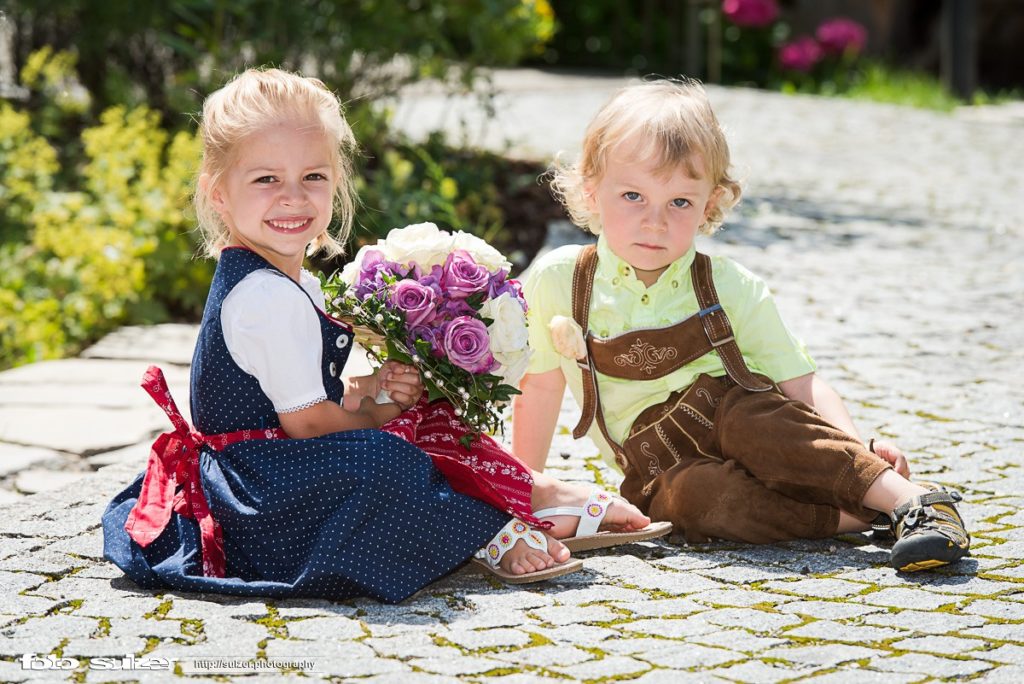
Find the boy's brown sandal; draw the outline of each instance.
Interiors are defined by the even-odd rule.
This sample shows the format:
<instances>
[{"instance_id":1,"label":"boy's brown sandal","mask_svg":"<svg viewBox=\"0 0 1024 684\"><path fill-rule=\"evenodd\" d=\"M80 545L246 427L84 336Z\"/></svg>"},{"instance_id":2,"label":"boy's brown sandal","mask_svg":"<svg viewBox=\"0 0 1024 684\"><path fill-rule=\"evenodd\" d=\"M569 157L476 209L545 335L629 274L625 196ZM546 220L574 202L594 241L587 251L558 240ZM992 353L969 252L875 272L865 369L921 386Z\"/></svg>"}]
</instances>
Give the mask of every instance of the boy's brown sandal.
<instances>
[{"instance_id":1,"label":"boy's brown sandal","mask_svg":"<svg viewBox=\"0 0 1024 684\"><path fill-rule=\"evenodd\" d=\"M896 536L894 522L890 515L885 513L879 513L871 523L872 534L873 540L889 542L894 540ZM944 486L934 482L924 481L916 481L915 483L931 491L950 491Z\"/></svg>"},{"instance_id":2,"label":"boy's brown sandal","mask_svg":"<svg viewBox=\"0 0 1024 684\"><path fill-rule=\"evenodd\" d=\"M963 498L957 491L931 491L916 497L896 508L892 514L896 537L896 541L891 552L890 565L900 571L911 572L942 566L956 561L969 554L970 537L955 506Z\"/></svg>"}]
</instances>

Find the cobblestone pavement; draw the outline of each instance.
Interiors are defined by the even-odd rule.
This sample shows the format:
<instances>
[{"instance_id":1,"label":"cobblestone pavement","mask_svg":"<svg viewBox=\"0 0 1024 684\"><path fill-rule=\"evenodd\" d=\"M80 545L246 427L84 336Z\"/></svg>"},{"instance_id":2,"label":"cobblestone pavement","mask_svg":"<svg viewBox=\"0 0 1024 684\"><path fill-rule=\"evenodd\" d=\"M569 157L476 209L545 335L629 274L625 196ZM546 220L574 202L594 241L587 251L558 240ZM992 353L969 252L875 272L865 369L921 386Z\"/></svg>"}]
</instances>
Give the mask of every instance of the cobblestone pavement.
<instances>
[{"instance_id":1,"label":"cobblestone pavement","mask_svg":"<svg viewBox=\"0 0 1024 684\"><path fill-rule=\"evenodd\" d=\"M586 556L586 571L543 584L514 589L475 574L456 573L396 607L368 601L268 601L141 591L101 558L100 515L107 500L142 468L152 434L165 429L164 419L136 385L147 363L161 362L180 401L184 401L193 326L123 329L77 359L36 364L0 374L0 645L0 680L159 681L175 675L98 669L128 659L176 659L178 674L198 669L201 657L313 660L312 678L383 682L684 681L918 682L948 679L1024 682L1024 426L1024 323L1023 171L1024 127L884 106L713 88L711 97L732 138L736 162L748 178L748 196L723 233L701 247L731 256L770 279L786 319L807 342L821 372L844 396L863 434L892 438L909 453L915 475L962 489L963 511L974 536L974 555L953 568L900 576L885 565L888 550L865 535L774 545L643 543ZM445 101L424 89L398 102L395 120L408 129L466 120L469 139L539 157L574 148L588 117L620 81L516 72L497 74L499 121L482 127L469 99ZM559 476L614 489L617 477L601 463L591 442L573 443L568 433L578 409L566 400L549 467ZM56 662L70 670L23 669L25 654L50 654L37 668Z\"/></svg>"}]
</instances>

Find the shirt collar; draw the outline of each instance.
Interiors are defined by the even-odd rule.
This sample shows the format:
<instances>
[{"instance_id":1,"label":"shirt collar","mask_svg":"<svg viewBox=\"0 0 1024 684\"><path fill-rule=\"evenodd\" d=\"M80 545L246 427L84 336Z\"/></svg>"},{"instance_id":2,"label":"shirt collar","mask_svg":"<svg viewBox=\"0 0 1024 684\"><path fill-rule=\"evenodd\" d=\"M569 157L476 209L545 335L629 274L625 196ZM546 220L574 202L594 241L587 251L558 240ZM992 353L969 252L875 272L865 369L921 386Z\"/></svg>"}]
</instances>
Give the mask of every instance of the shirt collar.
<instances>
[{"instance_id":1,"label":"shirt collar","mask_svg":"<svg viewBox=\"0 0 1024 684\"><path fill-rule=\"evenodd\" d=\"M625 284L631 284L642 289L647 289L636 277L633 267L615 254L610 248L603 233L598 236L597 251L599 261L595 277L605 280L611 280L617 277ZM671 264L652 287L657 288L666 282L676 279L682 274L687 273L695 257L695 245L691 245L690 249L681 257Z\"/></svg>"}]
</instances>

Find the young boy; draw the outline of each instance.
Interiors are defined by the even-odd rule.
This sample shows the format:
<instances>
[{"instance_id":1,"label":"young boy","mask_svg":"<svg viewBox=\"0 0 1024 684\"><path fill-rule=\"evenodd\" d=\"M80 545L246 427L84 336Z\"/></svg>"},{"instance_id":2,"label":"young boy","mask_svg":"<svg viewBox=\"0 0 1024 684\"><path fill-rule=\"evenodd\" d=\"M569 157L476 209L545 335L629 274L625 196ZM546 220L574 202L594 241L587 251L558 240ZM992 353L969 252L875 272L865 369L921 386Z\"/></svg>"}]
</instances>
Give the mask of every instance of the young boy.
<instances>
[{"instance_id":1,"label":"young boy","mask_svg":"<svg viewBox=\"0 0 1024 684\"><path fill-rule=\"evenodd\" d=\"M728 174L730 162L727 143L702 87L698 83L661 80L624 88L601 109L586 131L581 158L574 166L556 168L553 185L575 222L599 236L597 247L563 246L536 262L525 283L533 358L513 405L513 452L535 470L544 466L566 383L584 412L573 436L591 435L605 457L623 470L622 494L655 520L668 520L691 541L721 538L753 543L830 536L838 532L865 530L880 511L888 515L896 538L890 562L898 570L914 571L954 562L968 553L970 540L955 506L957 493L931 490L909 481L905 458L894 446L878 444L865 448L839 395L815 374L812 359L782 321L764 281L726 257L709 258L693 249L696 233L712 234L740 196L740 186Z\"/></svg>"}]
</instances>

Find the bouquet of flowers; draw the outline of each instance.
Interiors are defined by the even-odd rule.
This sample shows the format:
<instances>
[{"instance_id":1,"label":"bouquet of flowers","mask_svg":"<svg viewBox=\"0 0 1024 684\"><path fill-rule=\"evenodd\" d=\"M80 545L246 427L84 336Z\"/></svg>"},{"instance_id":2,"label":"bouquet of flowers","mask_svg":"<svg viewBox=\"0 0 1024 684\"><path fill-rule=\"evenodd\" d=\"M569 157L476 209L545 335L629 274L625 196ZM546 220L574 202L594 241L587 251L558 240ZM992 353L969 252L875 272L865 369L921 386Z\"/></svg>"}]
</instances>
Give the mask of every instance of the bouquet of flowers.
<instances>
[{"instance_id":1,"label":"bouquet of flowers","mask_svg":"<svg viewBox=\"0 0 1024 684\"><path fill-rule=\"evenodd\" d=\"M429 401L444 398L452 404L456 416L477 433L502 429L501 411L515 393L529 358L526 306L519 283L509 277L511 264L484 240L464 232L447 233L428 222L390 231L385 239L361 248L351 263L323 283L330 313L355 325L356 338L378 362L390 359L420 367Z\"/></svg>"}]
</instances>

